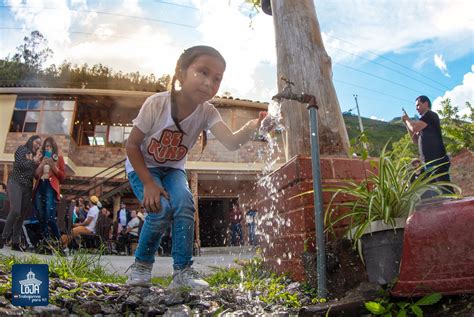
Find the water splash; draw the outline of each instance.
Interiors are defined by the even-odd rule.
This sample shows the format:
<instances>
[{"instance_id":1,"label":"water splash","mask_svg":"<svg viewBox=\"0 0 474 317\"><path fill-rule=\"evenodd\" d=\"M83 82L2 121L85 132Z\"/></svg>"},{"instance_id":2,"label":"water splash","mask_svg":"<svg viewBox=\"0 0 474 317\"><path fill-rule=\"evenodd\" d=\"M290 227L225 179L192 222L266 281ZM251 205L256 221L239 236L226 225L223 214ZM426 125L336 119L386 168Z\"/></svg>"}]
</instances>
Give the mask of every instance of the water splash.
<instances>
[{"instance_id":1,"label":"water splash","mask_svg":"<svg viewBox=\"0 0 474 317\"><path fill-rule=\"evenodd\" d=\"M276 179L275 175L271 174L280 158L284 153L280 147L278 141L279 134L271 131L281 132L285 129L282 123L281 104L272 100L268 107L268 113L260 128L259 132L261 139L266 141L267 147L261 147L258 151L258 156L260 160L264 162L264 166L258 182L259 187L263 188L266 193L266 197L270 199L270 203L265 206L261 215L257 221L257 234L263 238L267 246L273 248L273 242L269 240L271 236L278 236L281 228L286 225L286 221L277 214L280 206L281 193L278 192L281 179ZM275 232L270 235L271 231Z\"/></svg>"}]
</instances>

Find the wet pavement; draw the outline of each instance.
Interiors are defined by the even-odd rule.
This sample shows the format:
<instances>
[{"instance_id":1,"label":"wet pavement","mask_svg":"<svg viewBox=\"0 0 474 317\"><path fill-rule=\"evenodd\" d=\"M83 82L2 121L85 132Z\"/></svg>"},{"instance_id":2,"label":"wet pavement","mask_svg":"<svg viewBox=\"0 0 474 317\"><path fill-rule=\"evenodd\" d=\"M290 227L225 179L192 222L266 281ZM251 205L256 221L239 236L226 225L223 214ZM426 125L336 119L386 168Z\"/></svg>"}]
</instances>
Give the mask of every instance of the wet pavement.
<instances>
[{"instance_id":1,"label":"wet pavement","mask_svg":"<svg viewBox=\"0 0 474 317\"><path fill-rule=\"evenodd\" d=\"M201 248L201 255L193 257L194 263L193 267L202 274L207 275L213 273L219 268L223 268L238 267L236 260L247 260L256 256L255 247L245 246L240 247L219 247ZM103 255L100 260L104 268L111 273L116 273L120 275L125 275L125 271L134 261L134 256ZM155 256L155 263L153 267L152 276L157 277L162 277L172 275L172 258L164 256ZM6 246L0 250L0 254L4 255L27 256L34 256L44 260L52 257L51 255L44 255L28 252L11 251L9 247Z\"/></svg>"}]
</instances>

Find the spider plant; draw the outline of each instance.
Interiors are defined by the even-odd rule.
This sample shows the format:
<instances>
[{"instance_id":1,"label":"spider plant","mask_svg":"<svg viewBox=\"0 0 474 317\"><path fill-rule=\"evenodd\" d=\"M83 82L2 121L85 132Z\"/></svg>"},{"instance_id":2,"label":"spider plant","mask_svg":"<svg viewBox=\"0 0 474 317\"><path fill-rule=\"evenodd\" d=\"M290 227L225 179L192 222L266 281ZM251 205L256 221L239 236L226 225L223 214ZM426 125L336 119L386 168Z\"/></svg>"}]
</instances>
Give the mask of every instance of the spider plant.
<instances>
[{"instance_id":1,"label":"spider plant","mask_svg":"<svg viewBox=\"0 0 474 317\"><path fill-rule=\"evenodd\" d=\"M370 232L370 224L375 221L381 221L395 229L397 218L407 218L421 201L423 194L431 190L438 194L434 199L449 197L457 197L457 195L443 193L443 186L450 186L460 191L459 187L449 182L432 182L442 174L433 175L425 168L426 164L416 169L412 168L410 164L400 160L395 160L385 145L380 155L378 162L373 162L376 166L377 172L369 171L365 180L360 183L348 182L342 187L326 189L326 191L334 192L325 212L325 222L329 230L333 231L334 226L342 221L349 222L348 229L349 236L356 244L364 233ZM341 195L352 200L340 203L336 200ZM339 215L335 214L343 210L349 211ZM414 180L414 175L421 171L420 175Z\"/></svg>"}]
</instances>

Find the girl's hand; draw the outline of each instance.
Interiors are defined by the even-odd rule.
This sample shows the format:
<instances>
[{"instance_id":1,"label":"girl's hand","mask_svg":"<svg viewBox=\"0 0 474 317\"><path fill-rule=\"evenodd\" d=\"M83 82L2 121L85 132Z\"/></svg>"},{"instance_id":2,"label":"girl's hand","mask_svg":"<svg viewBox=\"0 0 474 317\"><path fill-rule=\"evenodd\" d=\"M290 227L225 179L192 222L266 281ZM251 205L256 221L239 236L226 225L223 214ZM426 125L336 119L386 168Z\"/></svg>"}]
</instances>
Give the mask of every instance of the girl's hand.
<instances>
[{"instance_id":1,"label":"girl's hand","mask_svg":"<svg viewBox=\"0 0 474 317\"><path fill-rule=\"evenodd\" d=\"M36 155L33 157L33 161L37 164L40 162L43 157L41 152L39 150Z\"/></svg>"},{"instance_id":2,"label":"girl's hand","mask_svg":"<svg viewBox=\"0 0 474 317\"><path fill-rule=\"evenodd\" d=\"M265 111L261 111L259 112L259 116L257 119L253 119L247 122L245 126L246 126L247 131L254 132L256 132L259 128L263 119L267 116L267 112Z\"/></svg>"},{"instance_id":3,"label":"girl's hand","mask_svg":"<svg viewBox=\"0 0 474 317\"><path fill-rule=\"evenodd\" d=\"M145 185L144 186L144 195L143 204L148 211L151 212L157 213L161 211L161 205L160 200L162 194L164 196L164 198L169 199L169 195L168 194L164 189L153 182L150 183Z\"/></svg>"},{"instance_id":4,"label":"girl's hand","mask_svg":"<svg viewBox=\"0 0 474 317\"><path fill-rule=\"evenodd\" d=\"M266 111L260 111L259 114L257 126L258 129L260 127L261 123L263 120L268 114Z\"/></svg>"}]
</instances>

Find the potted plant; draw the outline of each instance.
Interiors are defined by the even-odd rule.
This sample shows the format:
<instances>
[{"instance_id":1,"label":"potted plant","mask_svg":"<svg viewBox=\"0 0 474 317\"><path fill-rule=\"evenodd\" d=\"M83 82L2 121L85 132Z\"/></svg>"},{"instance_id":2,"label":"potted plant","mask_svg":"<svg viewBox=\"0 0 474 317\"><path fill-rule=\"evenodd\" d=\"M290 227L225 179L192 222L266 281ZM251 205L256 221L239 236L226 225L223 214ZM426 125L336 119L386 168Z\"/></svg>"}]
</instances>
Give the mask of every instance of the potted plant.
<instances>
[{"instance_id":1,"label":"potted plant","mask_svg":"<svg viewBox=\"0 0 474 317\"><path fill-rule=\"evenodd\" d=\"M452 194L442 194L443 186L452 186L459 190L458 187L449 182L433 182L438 175L434 176L424 170L424 164L415 169L408 163L393 158L392 154L387 151L385 146L380 155L378 162L371 162L376 172L368 171L365 180L360 183L348 182L343 186L325 190L334 193L326 209L325 220L328 230L334 231L334 226L344 221L347 226L346 234L358 248L366 267L370 282L374 282L384 285L392 282L394 278L398 277L403 239L403 228L407 218L421 201L424 193L435 192L439 195L432 199L456 196ZM346 201L340 202L337 201L343 194Z\"/></svg>"}]
</instances>

